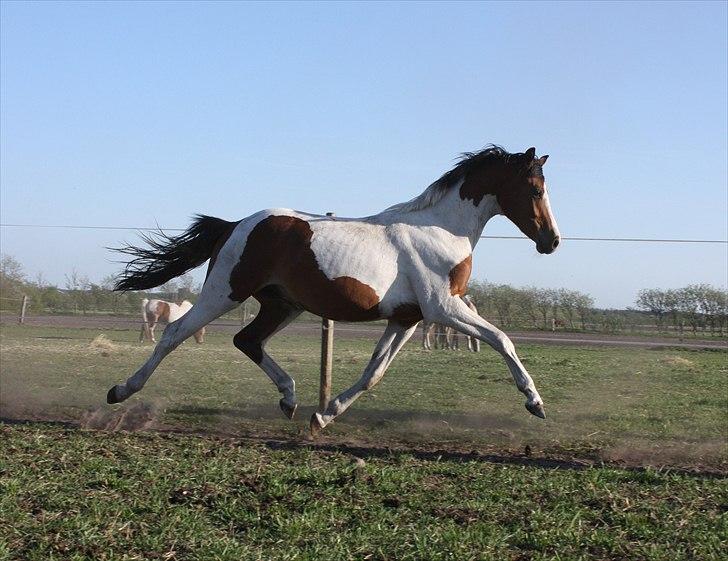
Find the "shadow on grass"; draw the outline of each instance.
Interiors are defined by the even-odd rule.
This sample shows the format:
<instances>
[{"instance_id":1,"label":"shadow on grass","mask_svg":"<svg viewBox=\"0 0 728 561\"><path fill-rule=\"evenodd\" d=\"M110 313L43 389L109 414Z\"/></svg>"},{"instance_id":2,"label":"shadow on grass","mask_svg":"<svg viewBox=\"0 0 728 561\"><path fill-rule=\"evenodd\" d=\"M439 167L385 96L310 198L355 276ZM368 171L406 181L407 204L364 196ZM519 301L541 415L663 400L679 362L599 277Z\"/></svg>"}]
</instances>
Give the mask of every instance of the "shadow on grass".
<instances>
[{"instance_id":1,"label":"shadow on grass","mask_svg":"<svg viewBox=\"0 0 728 561\"><path fill-rule=\"evenodd\" d=\"M427 425L450 425L462 429L514 429L523 425L517 421L506 419L501 415L476 413L430 412L414 410L373 409L353 409L346 412L338 423L362 425L366 427L380 428L390 424ZM166 414L181 417L203 417L214 418L223 416L235 419L270 420L280 420L282 415L279 409L272 405L251 405L244 408L236 408L183 406L166 409ZM296 412L296 419L307 419L316 411L316 407L301 405Z\"/></svg>"}]
</instances>

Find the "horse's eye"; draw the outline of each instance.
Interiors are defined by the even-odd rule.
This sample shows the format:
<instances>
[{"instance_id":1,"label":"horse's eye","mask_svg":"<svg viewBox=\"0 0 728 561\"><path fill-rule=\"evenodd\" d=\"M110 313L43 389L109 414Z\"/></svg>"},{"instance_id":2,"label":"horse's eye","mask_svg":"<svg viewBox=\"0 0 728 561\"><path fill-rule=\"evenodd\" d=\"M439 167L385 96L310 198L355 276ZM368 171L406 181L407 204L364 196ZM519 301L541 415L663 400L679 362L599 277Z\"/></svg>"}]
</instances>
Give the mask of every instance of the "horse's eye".
<instances>
[{"instance_id":1,"label":"horse's eye","mask_svg":"<svg viewBox=\"0 0 728 561\"><path fill-rule=\"evenodd\" d=\"M533 191L532 192L532 196L536 199L540 199L542 198L544 193L543 191L539 189L534 187Z\"/></svg>"}]
</instances>

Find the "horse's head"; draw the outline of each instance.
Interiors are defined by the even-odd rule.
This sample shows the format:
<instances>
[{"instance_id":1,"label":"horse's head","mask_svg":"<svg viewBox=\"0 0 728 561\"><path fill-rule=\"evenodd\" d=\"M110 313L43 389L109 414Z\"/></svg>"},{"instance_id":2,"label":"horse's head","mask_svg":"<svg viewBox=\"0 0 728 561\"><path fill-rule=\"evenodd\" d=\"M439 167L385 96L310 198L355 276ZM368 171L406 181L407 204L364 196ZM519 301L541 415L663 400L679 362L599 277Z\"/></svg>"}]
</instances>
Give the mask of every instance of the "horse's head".
<instances>
[{"instance_id":1,"label":"horse's head","mask_svg":"<svg viewBox=\"0 0 728 561\"><path fill-rule=\"evenodd\" d=\"M502 213L508 218L526 235L536 243L537 252L544 254L550 254L556 249L560 242L560 236L557 224L551 210L543 172L543 167L548 157L547 154L536 159L535 148L531 147L522 156L514 158L513 162L509 163L504 184L497 192L497 199Z\"/></svg>"},{"instance_id":2,"label":"horse's head","mask_svg":"<svg viewBox=\"0 0 728 561\"><path fill-rule=\"evenodd\" d=\"M462 199L471 201L477 208L486 195L495 195L501 213L511 220L520 230L536 243L537 249L540 253L548 254L553 252L560 243L559 231L551 211L542 168L549 156L535 157L535 148L530 148L524 153L512 154L497 146L491 146L480 152L464 154L461 163L443 177L448 179L452 176L463 178L459 193Z\"/></svg>"}]
</instances>

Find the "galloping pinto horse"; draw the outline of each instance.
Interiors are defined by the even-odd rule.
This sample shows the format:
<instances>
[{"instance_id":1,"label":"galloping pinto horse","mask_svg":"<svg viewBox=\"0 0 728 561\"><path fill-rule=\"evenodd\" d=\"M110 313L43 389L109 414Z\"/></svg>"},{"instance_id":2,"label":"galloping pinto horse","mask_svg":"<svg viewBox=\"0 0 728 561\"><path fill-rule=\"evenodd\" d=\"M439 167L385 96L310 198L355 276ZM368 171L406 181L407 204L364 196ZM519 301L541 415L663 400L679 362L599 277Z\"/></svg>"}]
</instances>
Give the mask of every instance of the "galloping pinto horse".
<instances>
[{"instance_id":1,"label":"galloping pinto horse","mask_svg":"<svg viewBox=\"0 0 728 561\"><path fill-rule=\"evenodd\" d=\"M179 305L173 302L169 302L158 299L150 299L144 298L142 301L142 324L139 341L143 342L145 339L152 342L156 342L154 335L154 330L159 320L170 323L178 320L192 308L193 304L187 300L182 301ZM205 327L204 326L193 334L197 343L203 343L204 339Z\"/></svg>"},{"instance_id":2,"label":"galloping pinto horse","mask_svg":"<svg viewBox=\"0 0 728 561\"><path fill-rule=\"evenodd\" d=\"M210 260L206 279L196 305L184 317L168 325L148 361L124 383L110 388L106 401L119 403L141 389L165 356L196 331L252 296L262 305L255 319L232 338L235 345L268 375L281 393L280 408L291 419L297 407L294 380L265 352L266 341L305 310L336 321L389 320L361 379L330 402L328 408L311 416L311 430L315 434L343 412L364 392L376 384L424 317L486 342L502 355L520 391L525 394L527 411L545 419L542 399L508 336L473 312L462 299L471 271L472 253L488 220L499 213L506 216L535 243L538 253L551 254L557 247L561 238L550 207L542 169L548 156L536 157L534 147L523 153L510 153L495 145L478 152L464 154L459 163L415 198L365 218L328 217L283 209L267 209L237 222L199 215L191 227L179 236L144 237L149 247L126 246L118 250L134 257L114 287L118 290L142 290L152 288Z\"/></svg>"}]
</instances>

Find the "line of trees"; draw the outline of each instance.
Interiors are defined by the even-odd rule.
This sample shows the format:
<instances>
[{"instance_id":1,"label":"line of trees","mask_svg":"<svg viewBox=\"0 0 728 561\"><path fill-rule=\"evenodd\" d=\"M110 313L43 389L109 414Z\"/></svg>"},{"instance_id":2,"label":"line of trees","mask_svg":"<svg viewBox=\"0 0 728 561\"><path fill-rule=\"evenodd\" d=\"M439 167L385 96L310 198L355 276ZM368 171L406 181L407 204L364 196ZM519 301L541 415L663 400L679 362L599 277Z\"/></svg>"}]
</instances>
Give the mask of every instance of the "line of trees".
<instances>
[{"instance_id":1,"label":"line of trees","mask_svg":"<svg viewBox=\"0 0 728 561\"><path fill-rule=\"evenodd\" d=\"M559 325L571 329L586 329L588 324L593 323L595 315L594 300L591 296L575 290L563 289L547 289L535 287L516 288L506 284L496 284L474 281L469 285L469 293L477 306L480 314L505 328L517 327L543 329L551 329L555 320Z\"/></svg>"},{"instance_id":2,"label":"line of trees","mask_svg":"<svg viewBox=\"0 0 728 561\"><path fill-rule=\"evenodd\" d=\"M652 323L659 332L674 330L681 333L687 328L694 333L705 332L721 336L728 331L728 291L705 284L696 284L677 289L644 289L639 292L634 309L618 310L596 309L592 296L575 290L532 287L517 288L504 284L496 284L478 281L471 283L469 291L482 315L503 328L552 329L554 325L572 330L589 330L602 332L643 331Z\"/></svg>"},{"instance_id":3,"label":"line of trees","mask_svg":"<svg viewBox=\"0 0 728 561\"><path fill-rule=\"evenodd\" d=\"M659 330L664 330L668 324L681 331L687 326L695 333L709 329L711 333L718 333L722 335L728 323L728 291L719 289L707 284L697 284L678 289L644 289L639 292L636 304L638 308L650 314Z\"/></svg>"},{"instance_id":4,"label":"line of trees","mask_svg":"<svg viewBox=\"0 0 728 561\"><path fill-rule=\"evenodd\" d=\"M120 293L112 290L115 280L111 274L97 283L92 282L88 277L74 270L65 277L64 287L60 288L50 284L40 274L35 280L28 280L21 265L13 256L1 255L0 261L0 308L4 311L17 312L18 302L26 295L29 299L27 310L28 314L43 314L77 313L84 314L107 313L122 315L139 315L141 308L141 302L149 293L135 292ZM200 289L190 274L186 274L160 287L154 292L154 297L175 301L186 299L194 302Z\"/></svg>"},{"instance_id":5,"label":"line of trees","mask_svg":"<svg viewBox=\"0 0 728 561\"><path fill-rule=\"evenodd\" d=\"M602 310L594 308L594 298L577 290L530 287L517 288L509 285L472 281L468 290L482 316L503 328L542 329L549 330L555 326L571 330L589 330L602 332L641 331L652 322L659 331L691 329L693 333L704 332L721 335L728 331L728 291L704 284L692 285L678 289L645 289L640 291L635 304L637 309L617 310ZM139 315L142 299L151 294L136 292L119 293L113 291L114 277L109 275L96 284L74 270L66 277L63 289L50 285L40 276L33 281L27 279L19 262L11 256L3 255L0 260L0 309L6 312L16 312L24 294L30 298L28 314L57 313ZM153 297L176 301L187 299L194 303L200 288L191 275L186 274L162 286L153 293ZM251 301L245 308L245 317L256 312L258 308L257 302Z\"/></svg>"}]
</instances>

